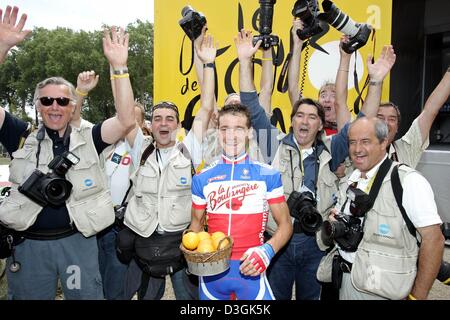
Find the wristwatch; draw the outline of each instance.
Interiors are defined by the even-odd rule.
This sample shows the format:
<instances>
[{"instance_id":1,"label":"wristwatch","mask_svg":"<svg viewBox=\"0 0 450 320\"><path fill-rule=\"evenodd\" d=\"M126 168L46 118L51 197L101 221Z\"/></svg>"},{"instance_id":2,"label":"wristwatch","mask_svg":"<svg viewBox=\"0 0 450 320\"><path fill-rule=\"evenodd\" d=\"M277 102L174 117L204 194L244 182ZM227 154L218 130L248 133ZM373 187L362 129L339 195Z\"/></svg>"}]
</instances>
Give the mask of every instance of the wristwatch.
<instances>
[{"instance_id":1,"label":"wristwatch","mask_svg":"<svg viewBox=\"0 0 450 320\"><path fill-rule=\"evenodd\" d=\"M382 81L378 81L370 80L369 83L369 85L376 86L378 86L382 84Z\"/></svg>"},{"instance_id":2,"label":"wristwatch","mask_svg":"<svg viewBox=\"0 0 450 320\"><path fill-rule=\"evenodd\" d=\"M113 74L116 75L120 75L129 73L128 72L128 68L125 67L125 68L114 70L113 69Z\"/></svg>"},{"instance_id":3,"label":"wristwatch","mask_svg":"<svg viewBox=\"0 0 450 320\"><path fill-rule=\"evenodd\" d=\"M205 68L207 67L214 68L215 66L215 64L213 63L207 63L203 64L204 69Z\"/></svg>"}]
</instances>

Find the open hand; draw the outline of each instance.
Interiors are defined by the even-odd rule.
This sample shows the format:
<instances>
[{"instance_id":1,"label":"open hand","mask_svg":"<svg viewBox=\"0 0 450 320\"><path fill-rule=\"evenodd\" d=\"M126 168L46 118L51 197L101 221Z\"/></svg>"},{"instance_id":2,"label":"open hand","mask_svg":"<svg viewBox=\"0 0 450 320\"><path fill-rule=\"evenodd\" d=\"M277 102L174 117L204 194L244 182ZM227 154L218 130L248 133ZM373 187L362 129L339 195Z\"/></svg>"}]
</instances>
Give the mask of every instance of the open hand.
<instances>
[{"instance_id":1,"label":"open hand","mask_svg":"<svg viewBox=\"0 0 450 320\"><path fill-rule=\"evenodd\" d=\"M383 81L386 76L394 65L396 58L396 56L392 45L385 45L382 50L380 56L375 63L372 63L372 56L369 55L367 59L367 66L370 79L374 81Z\"/></svg>"},{"instance_id":2,"label":"open hand","mask_svg":"<svg viewBox=\"0 0 450 320\"><path fill-rule=\"evenodd\" d=\"M27 17L26 13L22 15L19 21L16 26L18 14L18 7L11 8L11 6L7 6L3 16L1 8L0 10L0 51L3 51L5 53L10 49L25 39L25 38L32 30L23 30Z\"/></svg>"},{"instance_id":3,"label":"open hand","mask_svg":"<svg viewBox=\"0 0 450 320\"><path fill-rule=\"evenodd\" d=\"M243 29L242 29L234 39L238 55L238 57L240 61L245 60L250 60L259 48L263 40L259 40L253 47L252 39L253 39L251 31L247 31Z\"/></svg>"},{"instance_id":4,"label":"open hand","mask_svg":"<svg viewBox=\"0 0 450 320\"><path fill-rule=\"evenodd\" d=\"M110 30L106 29L104 31L103 43L103 47L104 53L110 64L114 69L122 68L127 66L128 53L128 49L129 35L125 32L123 28L119 28L119 31L114 25Z\"/></svg>"}]
</instances>

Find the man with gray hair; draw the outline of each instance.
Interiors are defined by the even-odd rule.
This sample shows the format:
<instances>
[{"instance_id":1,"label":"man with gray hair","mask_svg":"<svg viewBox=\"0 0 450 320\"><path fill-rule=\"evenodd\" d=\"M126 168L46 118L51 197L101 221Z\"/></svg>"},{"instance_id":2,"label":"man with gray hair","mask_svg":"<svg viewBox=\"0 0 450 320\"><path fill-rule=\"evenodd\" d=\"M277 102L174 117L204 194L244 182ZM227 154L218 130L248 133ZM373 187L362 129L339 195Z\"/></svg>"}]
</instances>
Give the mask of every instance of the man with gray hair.
<instances>
[{"instance_id":1,"label":"man with gray hair","mask_svg":"<svg viewBox=\"0 0 450 320\"><path fill-rule=\"evenodd\" d=\"M333 283L340 287L340 300L405 299L426 299L438 272L443 253L444 239L440 229L441 220L438 214L431 186L423 176L415 170L392 161L387 157L388 127L381 119L361 117L351 124L349 130L349 153L355 168L348 181L347 197L331 210L330 221L324 224L324 237L337 243L337 250L333 263ZM397 169L403 188L402 208L398 207L391 182L391 173ZM406 211L407 217L420 235L417 239L410 233L401 210Z\"/></svg>"},{"instance_id":2,"label":"man with gray hair","mask_svg":"<svg viewBox=\"0 0 450 320\"><path fill-rule=\"evenodd\" d=\"M114 29L105 32L103 42L104 53L114 71L113 75L117 115L98 124L77 128L70 125L76 103L76 93L73 84L60 77L50 77L37 85L34 96L34 103L42 118L42 125L29 135L21 146L20 139L27 127L26 123L10 114L0 107L0 141L12 157L9 180L12 184L11 193L0 206L0 222L7 227L21 233L25 240L15 245L7 262L8 299L54 299L59 279L66 299L103 299L103 293L99 269L97 244L94 235L114 222L114 210L104 171L104 162L99 156L107 146L116 142L135 126L133 99L127 68L128 48L128 36L122 28L118 31ZM7 6L3 19L0 9L0 61L3 61L9 50L24 39L28 32L22 30L27 19L24 14L16 26L18 8Z\"/></svg>"}]
</instances>

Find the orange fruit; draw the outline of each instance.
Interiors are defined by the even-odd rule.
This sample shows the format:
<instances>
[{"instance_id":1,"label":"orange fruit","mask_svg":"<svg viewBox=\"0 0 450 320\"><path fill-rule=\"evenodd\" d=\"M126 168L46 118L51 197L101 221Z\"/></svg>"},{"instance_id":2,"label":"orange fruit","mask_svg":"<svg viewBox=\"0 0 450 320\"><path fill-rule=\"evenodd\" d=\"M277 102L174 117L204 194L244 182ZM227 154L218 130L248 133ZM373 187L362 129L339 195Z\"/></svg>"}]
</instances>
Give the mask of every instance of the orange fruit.
<instances>
[{"instance_id":1,"label":"orange fruit","mask_svg":"<svg viewBox=\"0 0 450 320\"><path fill-rule=\"evenodd\" d=\"M195 250L197 247L200 241L200 240L197 233L193 232L188 232L184 234L182 238L182 243L185 248L189 250Z\"/></svg>"},{"instance_id":2,"label":"orange fruit","mask_svg":"<svg viewBox=\"0 0 450 320\"><path fill-rule=\"evenodd\" d=\"M197 249L196 251L200 253L209 253L215 251L213 244L211 239L205 239L200 241L197 247Z\"/></svg>"},{"instance_id":3,"label":"orange fruit","mask_svg":"<svg viewBox=\"0 0 450 320\"><path fill-rule=\"evenodd\" d=\"M212 236L211 236L214 248L217 250L219 249L218 247L221 240L227 236L223 233L224 232L219 231L212 233ZM226 240L222 241L221 245L220 243L221 248L223 248L227 246L229 242L227 238Z\"/></svg>"},{"instance_id":4,"label":"orange fruit","mask_svg":"<svg viewBox=\"0 0 450 320\"><path fill-rule=\"evenodd\" d=\"M202 232L198 232L197 235L200 241L204 240L205 239L210 239L211 237L209 233L205 231L200 231Z\"/></svg>"}]
</instances>

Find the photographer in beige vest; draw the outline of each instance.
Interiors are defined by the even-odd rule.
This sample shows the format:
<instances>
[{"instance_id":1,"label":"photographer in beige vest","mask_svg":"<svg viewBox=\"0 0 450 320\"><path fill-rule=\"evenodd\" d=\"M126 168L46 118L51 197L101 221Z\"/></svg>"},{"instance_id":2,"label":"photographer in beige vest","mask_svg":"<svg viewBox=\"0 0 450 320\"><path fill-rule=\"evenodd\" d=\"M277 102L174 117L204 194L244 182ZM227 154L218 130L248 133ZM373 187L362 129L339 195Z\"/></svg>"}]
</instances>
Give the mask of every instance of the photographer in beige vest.
<instances>
[{"instance_id":1,"label":"photographer in beige vest","mask_svg":"<svg viewBox=\"0 0 450 320\"><path fill-rule=\"evenodd\" d=\"M356 170L349 176L347 195L331 212L330 221L323 227L329 231L322 233L336 243L338 251L333 268L333 282L340 286L340 300L405 299L426 299L439 269L443 254L444 240L440 227L441 220L438 214L431 187L425 178L416 171L406 166L400 166L398 170L403 192L402 206L418 233L417 239L410 234L394 195L391 183L391 172L397 163L388 159L386 150L388 143L388 127L381 119L362 117L350 125L349 132L349 153ZM374 200L369 200L372 189L379 189Z\"/></svg>"},{"instance_id":2,"label":"photographer in beige vest","mask_svg":"<svg viewBox=\"0 0 450 320\"><path fill-rule=\"evenodd\" d=\"M0 209L0 222L8 228L21 232L25 240L17 243L7 263L8 299L55 299L58 279L66 299L103 299L102 285L99 272L97 247L94 235L114 222L114 211L103 168L104 161L99 156L106 147L120 139L134 127L133 95L124 94L130 83L127 69L128 47L128 36L121 28L118 32L115 28L104 33L103 44L104 54L117 74L115 81L117 115L98 124L75 128L70 125L76 103L76 90L71 83L60 77L51 77L37 84L33 100L43 122L36 131L30 133L21 147L20 140L27 128L27 123L13 116L0 107L0 141L12 157L9 180L12 184L11 194L2 203ZM18 9L7 6L3 18L0 10L0 59L3 62L8 50L23 40L29 31L22 31L27 17L23 14L16 26Z\"/></svg>"}]
</instances>

